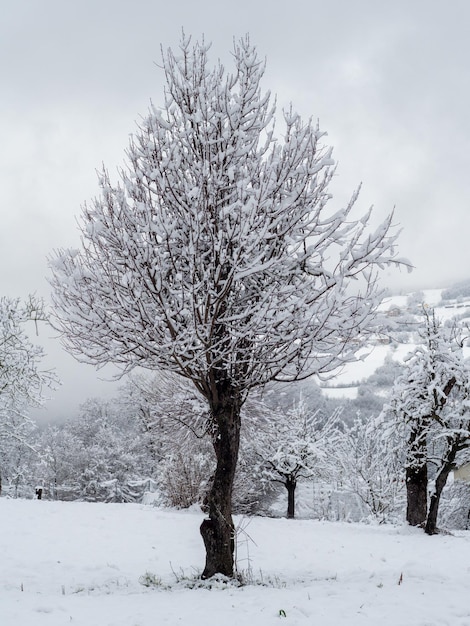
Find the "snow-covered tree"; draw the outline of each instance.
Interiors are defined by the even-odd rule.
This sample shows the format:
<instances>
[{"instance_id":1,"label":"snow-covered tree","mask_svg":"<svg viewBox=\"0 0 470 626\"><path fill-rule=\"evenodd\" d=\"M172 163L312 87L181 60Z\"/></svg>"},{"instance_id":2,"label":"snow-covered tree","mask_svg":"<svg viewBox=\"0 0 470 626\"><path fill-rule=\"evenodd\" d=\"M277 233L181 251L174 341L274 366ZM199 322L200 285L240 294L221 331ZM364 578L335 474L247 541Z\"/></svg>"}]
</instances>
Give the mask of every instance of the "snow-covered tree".
<instances>
[{"instance_id":1,"label":"snow-covered tree","mask_svg":"<svg viewBox=\"0 0 470 626\"><path fill-rule=\"evenodd\" d=\"M296 380L315 373L332 372L339 364L353 359L371 324L378 302L377 270L390 263L400 263L395 254L396 233L391 234L391 216L373 232L369 230L370 212L356 222L351 215L357 192L346 207L331 211L329 185L334 173L331 149L322 144L324 133L311 121L304 122L292 109L283 112L276 139L274 124L275 107L260 86L265 66L247 36L233 46L234 73L228 73L220 62L211 69L208 59L209 46L183 37L178 52L164 52L162 62L166 83L164 108L152 107L129 144L127 168L120 172L121 183L113 184L106 170L100 176L101 196L83 208L81 249L59 251L51 261L56 322L70 351L83 360L97 364L113 362L128 370L134 367L169 370L191 380L208 405L212 441L217 463L208 500L208 516L200 527L207 554L203 578L218 573L233 576L234 533L231 498L239 448L241 408L251 390L273 380Z\"/></svg>"},{"instance_id":2,"label":"snow-covered tree","mask_svg":"<svg viewBox=\"0 0 470 626\"><path fill-rule=\"evenodd\" d=\"M258 468L264 481L278 482L287 489L287 518L295 518L295 494L298 481L315 477L326 477L326 463L328 440L335 432L334 424L337 418L336 413L323 424L317 423L317 413L310 413L301 398L297 404L284 416L278 415L265 424L258 435L257 440Z\"/></svg>"},{"instance_id":3,"label":"snow-covered tree","mask_svg":"<svg viewBox=\"0 0 470 626\"><path fill-rule=\"evenodd\" d=\"M90 500L125 501L133 499L129 485L137 480L145 477L147 467L145 451L135 420L130 421L128 416L117 402L89 399L81 406L78 418L70 422L69 429L72 436L81 443L76 453L77 473L81 497Z\"/></svg>"},{"instance_id":4,"label":"snow-covered tree","mask_svg":"<svg viewBox=\"0 0 470 626\"><path fill-rule=\"evenodd\" d=\"M39 465L37 469L37 477L43 482L45 497L55 500L79 498L80 494L78 486L78 460L81 456L82 444L79 438L73 435L70 429L70 423L66 421L48 425L42 428L38 434L36 444L39 460Z\"/></svg>"},{"instance_id":5,"label":"snow-covered tree","mask_svg":"<svg viewBox=\"0 0 470 626\"><path fill-rule=\"evenodd\" d=\"M6 297L0 297L0 493L2 484L1 475L7 471L7 467L17 466L18 459L28 454L22 447L31 448L29 436L33 426L27 414L31 408L40 406L44 402L46 389L54 386L57 381L53 372L41 370L41 361L44 355L43 348L32 343L28 330L37 329L37 324L47 318L42 300L30 296L26 302Z\"/></svg>"},{"instance_id":6,"label":"snow-covered tree","mask_svg":"<svg viewBox=\"0 0 470 626\"><path fill-rule=\"evenodd\" d=\"M148 468L155 465L150 461L143 436L138 427L138 423L127 414L117 399L110 401L92 398L82 404L78 415L72 419L43 428L37 438L36 447L40 460L38 473L44 485L46 497L56 499L83 499L93 501L134 501L143 495L143 489L136 489L137 483L143 483L152 478Z\"/></svg>"},{"instance_id":7,"label":"snow-covered tree","mask_svg":"<svg viewBox=\"0 0 470 626\"><path fill-rule=\"evenodd\" d=\"M26 413L15 410L3 413L0 434L0 494L3 481L8 487L8 494L14 497L28 495L32 488L31 482L39 480L34 475L34 469L37 463L36 436L36 426Z\"/></svg>"},{"instance_id":8,"label":"snow-covered tree","mask_svg":"<svg viewBox=\"0 0 470 626\"><path fill-rule=\"evenodd\" d=\"M342 490L352 494L358 498L361 504L361 508L381 522L387 521L396 514L402 503L402 496L404 489L404 478L402 452L403 448L396 434L393 423L384 416L374 419L365 420L358 415L351 424L344 423L337 433L329 450L328 460L331 465L331 473Z\"/></svg>"},{"instance_id":9,"label":"snow-covered tree","mask_svg":"<svg viewBox=\"0 0 470 626\"><path fill-rule=\"evenodd\" d=\"M455 325L444 325L437 319L433 310L423 307L424 321L421 337L422 342L407 359L405 372L396 380L389 409L397 416L399 426L403 426L407 447L406 471L407 505L407 521L412 525L425 525L426 533L431 534L436 532L437 516L442 490L460 454L470 446L470 369L463 356L463 340L459 328ZM435 473L429 508L427 500L428 490L428 467L431 463Z\"/></svg>"}]
</instances>

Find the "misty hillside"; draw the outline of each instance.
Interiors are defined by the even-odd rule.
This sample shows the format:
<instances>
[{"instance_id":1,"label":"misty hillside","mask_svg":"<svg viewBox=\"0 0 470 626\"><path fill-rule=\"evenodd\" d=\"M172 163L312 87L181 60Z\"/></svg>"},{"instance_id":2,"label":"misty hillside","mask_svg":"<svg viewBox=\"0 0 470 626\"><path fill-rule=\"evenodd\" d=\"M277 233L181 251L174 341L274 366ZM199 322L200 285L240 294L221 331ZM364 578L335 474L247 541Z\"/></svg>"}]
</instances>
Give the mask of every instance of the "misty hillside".
<instances>
[{"instance_id":1,"label":"misty hillside","mask_svg":"<svg viewBox=\"0 0 470 626\"><path fill-rule=\"evenodd\" d=\"M464 324L470 321L470 280L455 285L447 289L431 289L403 295L386 296L380 307L385 328L384 333L376 337L374 343L361 351L363 359L347 366L329 381L320 383L323 393L330 397L356 399L360 384L373 377L374 373L387 362L401 363L404 357L415 348L422 315L422 306L434 309L437 318L446 323ZM466 345L465 351L470 355L470 347Z\"/></svg>"}]
</instances>

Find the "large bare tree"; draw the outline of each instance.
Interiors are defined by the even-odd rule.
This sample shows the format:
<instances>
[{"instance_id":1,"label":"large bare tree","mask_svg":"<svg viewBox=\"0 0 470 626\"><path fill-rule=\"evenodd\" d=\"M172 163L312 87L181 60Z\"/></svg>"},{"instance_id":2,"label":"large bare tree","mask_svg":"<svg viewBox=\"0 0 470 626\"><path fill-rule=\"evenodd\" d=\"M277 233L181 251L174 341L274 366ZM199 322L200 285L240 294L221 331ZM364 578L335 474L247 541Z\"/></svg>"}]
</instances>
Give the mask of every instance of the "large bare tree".
<instances>
[{"instance_id":1,"label":"large bare tree","mask_svg":"<svg viewBox=\"0 0 470 626\"><path fill-rule=\"evenodd\" d=\"M60 250L51 261L56 320L69 350L83 360L98 364L114 362L129 370L135 366L170 370L191 380L208 404L212 440L217 462L209 498L208 518L203 521L201 531L206 549L205 578L218 573L233 576L234 529L231 512L231 495L239 448L240 410L250 390L272 380L293 380L331 370L354 357L369 326L379 300L376 269L397 262L394 248L396 233L390 234L391 216L374 233L368 230L369 214L355 222L350 215L357 193L346 207L332 212L327 207L334 168L330 148L324 147L318 126L289 110L281 116L284 128L277 140L274 130L275 106L259 87L265 68L247 36L233 46L234 73L227 73L220 62L213 68L208 63L208 45L183 37L177 52L167 51L162 60L166 83L163 108L152 107L129 144L127 168L120 172L120 184L113 185L106 170L100 176L101 196L83 207L81 250Z\"/></svg>"}]
</instances>

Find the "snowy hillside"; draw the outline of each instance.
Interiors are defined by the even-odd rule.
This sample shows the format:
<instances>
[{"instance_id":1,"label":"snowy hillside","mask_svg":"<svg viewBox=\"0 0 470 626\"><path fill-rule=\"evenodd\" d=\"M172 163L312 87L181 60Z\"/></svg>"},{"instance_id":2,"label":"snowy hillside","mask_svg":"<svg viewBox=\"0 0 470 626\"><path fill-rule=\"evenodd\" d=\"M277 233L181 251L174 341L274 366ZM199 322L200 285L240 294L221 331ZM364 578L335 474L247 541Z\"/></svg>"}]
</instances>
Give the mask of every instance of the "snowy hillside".
<instances>
[{"instance_id":1,"label":"snowy hillside","mask_svg":"<svg viewBox=\"0 0 470 626\"><path fill-rule=\"evenodd\" d=\"M196 512L164 511L142 505L122 505L15 500L1 498L0 506L0 625L6 626L153 626L157 624L201 626L216 622L228 626L271 626L278 623L296 626L468 626L470 622L470 605L468 600L470 533L466 531L431 537L408 527L381 526L258 518L237 520L240 528L237 553L239 566L256 583L238 588L220 583L214 588L191 588L203 564L204 552L198 529L203 514Z\"/></svg>"},{"instance_id":2,"label":"snowy hillside","mask_svg":"<svg viewBox=\"0 0 470 626\"><path fill-rule=\"evenodd\" d=\"M364 359L347 366L327 383L320 383L325 394L330 397L337 397L354 398L357 394L357 388L354 383L364 380L371 376L385 361L389 357L395 360L400 361L416 347L410 334L403 343L378 344L368 348L359 353ZM465 314L470 315L470 298L463 298L459 300L442 300L443 289L431 289L419 293L425 305L434 309L437 317L444 322ZM405 316L411 314L410 302L413 298L412 294L406 295L392 296L385 298L380 307L381 311L390 315L390 319L396 319L401 315ZM470 357L470 348L466 347L465 350Z\"/></svg>"}]
</instances>

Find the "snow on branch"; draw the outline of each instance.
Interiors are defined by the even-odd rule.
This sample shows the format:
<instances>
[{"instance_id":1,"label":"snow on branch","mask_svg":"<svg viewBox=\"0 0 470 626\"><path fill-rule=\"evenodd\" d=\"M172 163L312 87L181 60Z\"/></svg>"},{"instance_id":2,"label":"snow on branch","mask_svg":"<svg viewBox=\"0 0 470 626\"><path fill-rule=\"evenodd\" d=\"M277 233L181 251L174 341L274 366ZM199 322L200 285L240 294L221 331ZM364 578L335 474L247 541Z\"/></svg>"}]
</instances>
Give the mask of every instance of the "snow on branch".
<instances>
[{"instance_id":1,"label":"snow on branch","mask_svg":"<svg viewBox=\"0 0 470 626\"><path fill-rule=\"evenodd\" d=\"M246 391L272 380L296 380L315 373L328 372L354 358L371 327L381 294L377 278L380 269L391 264L410 268L410 264L395 254L397 236L390 217L372 232L370 211L358 222L349 218L357 193L345 209L331 210L329 186L334 170L331 147L323 145L323 133L311 120L304 122L293 110L283 112L285 128L282 136L274 136L275 105L261 87L265 64L247 37L236 43L233 55L235 70L230 75L220 63L211 68L208 59L209 46L183 37L177 56L171 49L163 54L162 63L166 81L164 107L152 106L136 132L127 151L127 168L120 172L120 183L114 184L105 170L100 175L101 195L83 208L81 250L59 250L51 261L55 322L69 350L81 359L100 365L112 361L127 370L136 366L170 370L192 380L206 397L214 377L227 377L237 389Z\"/></svg>"}]
</instances>

